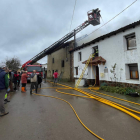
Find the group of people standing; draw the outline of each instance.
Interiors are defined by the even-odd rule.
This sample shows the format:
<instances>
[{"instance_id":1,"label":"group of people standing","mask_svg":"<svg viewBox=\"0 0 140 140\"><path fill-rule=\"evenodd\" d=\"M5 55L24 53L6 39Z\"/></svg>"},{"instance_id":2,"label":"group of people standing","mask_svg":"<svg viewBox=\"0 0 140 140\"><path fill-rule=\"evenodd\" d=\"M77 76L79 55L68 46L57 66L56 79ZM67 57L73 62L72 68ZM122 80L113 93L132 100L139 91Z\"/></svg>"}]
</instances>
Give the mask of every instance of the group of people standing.
<instances>
[{"instance_id":1,"label":"group of people standing","mask_svg":"<svg viewBox=\"0 0 140 140\"><path fill-rule=\"evenodd\" d=\"M30 94L32 94L32 90L35 89L36 94L37 93L38 85L39 87L39 84L41 89L42 78L41 73L37 74L35 69L34 71L33 69L33 73L30 75L30 80L31 84L30 89ZM22 92L26 92L26 89L27 79L29 76L28 76L26 71L22 71L21 77L21 81L22 85L21 90Z\"/></svg>"},{"instance_id":2,"label":"group of people standing","mask_svg":"<svg viewBox=\"0 0 140 140\"><path fill-rule=\"evenodd\" d=\"M41 89L42 77L41 73L37 74L37 71L35 70L34 69L32 73L29 77L27 74L27 71L22 71L20 72L9 70L6 66L2 65L4 66L0 66L0 116L4 116L8 114L10 112L6 112L4 106L4 100L5 102L6 103L11 101L8 99L9 95L8 97L9 92L13 92L15 89L15 91L19 89L20 85L20 81L21 83L21 92L26 92L26 90L27 78L30 77L30 83L31 81L30 90L30 94L32 94L32 90L35 89L36 94L37 92L38 87L39 85ZM58 75L57 69L53 75L54 79L54 85L56 84L57 86L58 79L59 73Z\"/></svg>"},{"instance_id":3,"label":"group of people standing","mask_svg":"<svg viewBox=\"0 0 140 140\"><path fill-rule=\"evenodd\" d=\"M28 76L26 71L22 71L20 72L9 70L5 65L1 65L0 68L0 116L4 116L8 114L10 112L6 112L4 107L4 103L10 102L9 98L8 100L9 95L8 97L9 92L13 92L15 89L15 91L19 89L20 85L20 80L21 82L21 90L22 92L26 92L26 89L27 79L29 76ZM35 89L36 94L39 84L41 88L42 77L40 72L38 75L36 72L36 70L33 70L33 72L30 76L30 81L31 83L30 90L30 94L32 94L32 90Z\"/></svg>"}]
</instances>

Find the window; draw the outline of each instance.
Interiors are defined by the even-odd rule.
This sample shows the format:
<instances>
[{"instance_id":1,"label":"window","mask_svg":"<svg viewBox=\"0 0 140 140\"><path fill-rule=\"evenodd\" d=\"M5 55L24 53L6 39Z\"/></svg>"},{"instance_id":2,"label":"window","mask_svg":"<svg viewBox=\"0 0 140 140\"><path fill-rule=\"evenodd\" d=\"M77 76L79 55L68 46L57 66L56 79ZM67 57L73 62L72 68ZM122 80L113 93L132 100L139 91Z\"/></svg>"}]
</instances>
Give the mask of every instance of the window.
<instances>
[{"instance_id":1,"label":"window","mask_svg":"<svg viewBox=\"0 0 140 140\"><path fill-rule=\"evenodd\" d=\"M79 61L81 61L81 52L79 52L78 55L79 59L78 57Z\"/></svg>"},{"instance_id":2,"label":"window","mask_svg":"<svg viewBox=\"0 0 140 140\"><path fill-rule=\"evenodd\" d=\"M62 60L61 63L61 67L64 67L64 60Z\"/></svg>"},{"instance_id":3,"label":"window","mask_svg":"<svg viewBox=\"0 0 140 140\"><path fill-rule=\"evenodd\" d=\"M78 74L78 67L75 67L75 70L77 76Z\"/></svg>"},{"instance_id":4,"label":"window","mask_svg":"<svg viewBox=\"0 0 140 140\"><path fill-rule=\"evenodd\" d=\"M52 70L52 77L54 73L54 70Z\"/></svg>"},{"instance_id":5,"label":"window","mask_svg":"<svg viewBox=\"0 0 140 140\"><path fill-rule=\"evenodd\" d=\"M127 36L125 36L127 45L127 50L128 50L136 49L136 37L134 32L133 34L131 34Z\"/></svg>"},{"instance_id":6,"label":"window","mask_svg":"<svg viewBox=\"0 0 140 140\"><path fill-rule=\"evenodd\" d=\"M42 71L41 66L28 66L27 64L27 71L29 72L33 72L31 71L36 70L37 72L41 72Z\"/></svg>"},{"instance_id":7,"label":"window","mask_svg":"<svg viewBox=\"0 0 140 140\"><path fill-rule=\"evenodd\" d=\"M92 48L92 53L96 56L98 56L98 46L96 46Z\"/></svg>"},{"instance_id":8,"label":"window","mask_svg":"<svg viewBox=\"0 0 140 140\"><path fill-rule=\"evenodd\" d=\"M52 58L52 63L54 63L54 58Z\"/></svg>"},{"instance_id":9,"label":"window","mask_svg":"<svg viewBox=\"0 0 140 140\"><path fill-rule=\"evenodd\" d=\"M138 69L138 65L136 64L131 64L127 65L129 66L130 75L130 79L139 79Z\"/></svg>"}]
</instances>

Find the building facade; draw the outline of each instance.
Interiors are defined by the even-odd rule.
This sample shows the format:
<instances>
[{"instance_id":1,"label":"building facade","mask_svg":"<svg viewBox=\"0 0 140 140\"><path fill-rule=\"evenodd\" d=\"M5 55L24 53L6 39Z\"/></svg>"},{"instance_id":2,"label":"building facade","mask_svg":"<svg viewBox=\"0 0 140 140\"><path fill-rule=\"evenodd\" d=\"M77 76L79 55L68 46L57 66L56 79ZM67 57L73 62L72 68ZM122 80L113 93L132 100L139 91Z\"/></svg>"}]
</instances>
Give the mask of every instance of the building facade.
<instances>
[{"instance_id":1,"label":"building facade","mask_svg":"<svg viewBox=\"0 0 140 140\"><path fill-rule=\"evenodd\" d=\"M85 61L89 59L90 54L95 53L98 51L96 57L91 59L87 69L86 70L84 74L83 79L88 79L89 84L94 84L96 80L96 84L98 85L104 82L111 83L117 82L125 86L131 86L129 85L139 86L140 84L139 74L140 72L140 21L133 23L117 30L97 38L70 51L74 56L74 75L75 79L80 77L81 74L85 66Z\"/></svg>"},{"instance_id":2,"label":"building facade","mask_svg":"<svg viewBox=\"0 0 140 140\"><path fill-rule=\"evenodd\" d=\"M47 78L51 78L53 77L53 73L57 70L60 76L59 76L61 80L70 81L71 76L74 76L70 74L71 65L71 61L69 60L71 60L69 51L74 48L74 42L72 41L70 41L68 42L56 49L48 55L47 70Z\"/></svg>"}]
</instances>

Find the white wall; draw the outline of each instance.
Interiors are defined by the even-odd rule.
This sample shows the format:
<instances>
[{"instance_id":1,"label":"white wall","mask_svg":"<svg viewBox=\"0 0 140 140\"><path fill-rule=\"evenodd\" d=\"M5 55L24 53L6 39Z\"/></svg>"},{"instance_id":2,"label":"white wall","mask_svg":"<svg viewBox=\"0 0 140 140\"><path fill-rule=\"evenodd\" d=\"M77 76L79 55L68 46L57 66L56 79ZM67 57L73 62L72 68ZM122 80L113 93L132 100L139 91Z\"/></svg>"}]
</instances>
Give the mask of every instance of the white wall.
<instances>
[{"instance_id":1,"label":"white wall","mask_svg":"<svg viewBox=\"0 0 140 140\"><path fill-rule=\"evenodd\" d=\"M118 83L119 82L131 83L140 84L140 80L132 80L131 81L130 76L127 76L129 72L127 66L127 64L134 63L138 63L138 70L140 75L140 55L139 57L140 51L140 26L136 26L136 27L125 31L100 41L98 43L90 45L89 46L82 49L78 50L74 52L74 67L78 67L77 66L84 68L84 64L81 63L86 60L87 60L92 52L92 47L97 46L98 46L99 54L99 56L102 56L106 61L105 65L99 65L99 74L102 73L104 73L104 68L107 67L108 69L108 73L105 73L103 78L102 76L102 79L99 75L100 80L104 80L111 81L110 77L113 77L113 75L110 71L110 70L115 63L117 64L116 67L116 75L118 79ZM137 49L135 50L127 50L126 41L124 37L125 36L130 34L135 32L136 38ZM86 74L88 71L88 75L87 77L88 79L92 78L92 79L94 78L92 74L91 75L91 70L90 65L87 69ZM82 61L78 62L78 53L81 52L82 54ZM82 71L80 71L79 70L78 75L79 77ZM121 70L122 69L124 70Z\"/></svg>"},{"instance_id":2,"label":"white wall","mask_svg":"<svg viewBox=\"0 0 140 140\"><path fill-rule=\"evenodd\" d=\"M84 70L85 64L82 64L82 62L87 60L92 52L92 49L93 45L89 45L91 46L82 49L78 51L75 51L74 54L74 67L78 67L78 75L76 76L74 73L74 77L78 77L81 75L83 68ZM87 78L90 77L86 74L88 74L88 67L87 70L86 70L84 75L83 78ZM82 60L80 62L78 58L80 57L78 56L79 54L80 51L81 53ZM97 46L96 44L95 46Z\"/></svg>"}]
</instances>

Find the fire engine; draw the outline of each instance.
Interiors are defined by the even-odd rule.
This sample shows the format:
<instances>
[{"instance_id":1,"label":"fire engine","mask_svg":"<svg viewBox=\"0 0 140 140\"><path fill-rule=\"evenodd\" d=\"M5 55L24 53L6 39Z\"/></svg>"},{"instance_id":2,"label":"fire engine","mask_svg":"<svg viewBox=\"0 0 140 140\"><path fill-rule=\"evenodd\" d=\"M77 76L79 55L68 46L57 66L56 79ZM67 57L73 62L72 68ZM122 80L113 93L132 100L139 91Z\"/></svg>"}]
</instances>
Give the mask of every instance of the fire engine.
<instances>
[{"instance_id":1,"label":"fire engine","mask_svg":"<svg viewBox=\"0 0 140 140\"><path fill-rule=\"evenodd\" d=\"M30 81L31 74L33 73L33 70L36 70L37 76L40 72L42 77L43 77L42 67L41 63L40 65L32 65L31 66L30 61L28 61L22 65L23 70L26 71L27 71L27 75L28 75L27 81Z\"/></svg>"}]
</instances>

